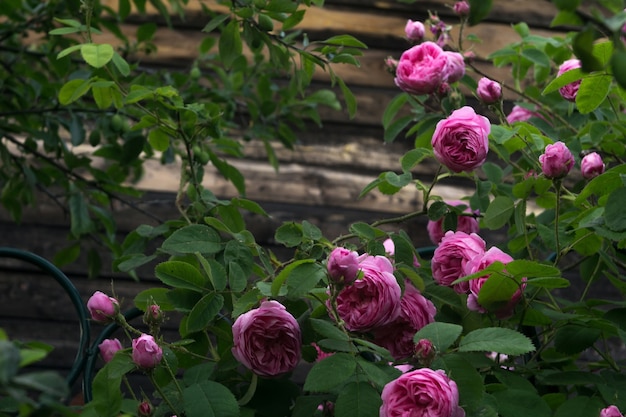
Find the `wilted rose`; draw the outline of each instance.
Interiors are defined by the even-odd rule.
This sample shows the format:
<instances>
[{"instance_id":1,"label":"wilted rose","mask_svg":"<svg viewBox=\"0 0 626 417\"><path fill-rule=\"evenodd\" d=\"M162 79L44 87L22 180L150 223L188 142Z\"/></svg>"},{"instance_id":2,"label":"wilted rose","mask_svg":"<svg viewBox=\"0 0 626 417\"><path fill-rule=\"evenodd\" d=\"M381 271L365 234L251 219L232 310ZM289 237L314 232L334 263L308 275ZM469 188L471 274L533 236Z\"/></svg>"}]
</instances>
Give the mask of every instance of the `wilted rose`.
<instances>
[{"instance_id":1,"label":"wilted rose","mask_svg":"<svg viewBox=\"0 0 626 417\"><path fill-rule=\"evenodd\" d=\"M151 369L157 366L161 360L163 353L161 348L157 343L152 335L147 334L143 334L138 338L132 340L132 359L135 364L141 368L146 369Z\"/></svg>"},{"instance_id":2,"label":"wilted rose","mask_svg":"<svg viewBox=\"0 0 626 417\"><path fill-rule=\"evenodd\" d=\"M465 275L477 273L497 261L506 264L514 260L512 257L496 247L492 247L481 256L476 257L468 262L465 267ZM467 306L469 310L485 313L488 311L478 301L480 291L490 275L469 280L469 292L467 300ZM503 319L511 316L515 307L522 295L522 292L526 285L525 280L516 291L512 294L510 299L492 311L498 318Z\"/></svg>"},{"instance_id":3,"label":"wilted rose","mask_svg":"<svg viewBox=\"0 0 626 417\"><path fill-rule=\"evenodd\" d=\"M479 80L476 92L478 97L483 103L488 104L492 104L497 102L501 99L502 95L502 88L501 84L497 82L486 77L483 77Z\"/></svg>"},{"instance_id":4,"label":"wilted rose","mask_svg":"<svg viewBox=\"0 0 626 417\"><path fill-rule=\"evenodd\" d=\"M443 370L432 370L428 368L422 368L402 374L383 388L381 397L382 403L380 410L380 417L418 416L439 417L465 417L465 412L459 405L459 395L457 385L453 380L449 379Z\"/></svg>"},{"instance_id":5,"label":"wilted rose","mask_svg":"<svg viewBox=\"0 0 626 417\"><path fill-rule=\"evenodd\" d=\"M414 351L414 345L413 338L416 332L428 324L434 322L434 318L436 313L436 308L433 303L422 295L420 291L407 281L405 287L404 293L400 302L401 312L398 318L382 327L373 329L373 333L375 342L389 350L392 356L398 360L407 358L413 355Z\"/></svg>"},{"instance_id":6,"label":"wilted rose","mask_svg":"<svg viewBox=\"0 0 626 417\"><path fill-rule=\"evenodd\" d=\"M457 226L455 231L461 231L469 234L474 233L478 233L479 229L479 222L475 217L469 216L457 216ZM444 230L443 218L435 221L429 220L427 224L427 232L432 243L439 244L444 235L447 230ZM457 206L466 206L465 212L472 213L469 203L462 201L456 200L454 201L447 202L448 205ZM473 213L478 215L478 212Z\"/></svg>"},{"instance_id":7,"label":"wilted rose","mask_svg":"<svg viewBox=\"0 0 626 417\"><path fill-rule=\"evenodd\" d=\"M104 323L111 322L116 314L119 312L119 304L117 300L100 291L96 291L89 299L87 303L87 307L93 320L99 322Z\"/></svg>"},{"instance_id":8,"label":"wilted rose","mask_svg":"<svg viewBox=\"0 0 626 417\"><path fill-rule=\"evenodd\" d=\"M582 80L577 80L560 88L559 87L559 92L562 97L566 100L574 102ZM557 77L562 75L566 72L571 70L576 69L581 67L581 62L577 59L571 59L565 61L560 65L557 73Z\"/></svg>"},{"instance_id":9,"label":"wilted rose","mask_svg":"<svg viewBox=\"0 0 626 417\"><path fill-rule=\"evenodd\" d=\"M116 352L122 349L121 342L116 338L112 339L106 339L101 342L98 346L100 354L106 363L110 362L113 358Z\"/></svg>"},{"instance_id":10,"label":"wilted rose","mask_svg":"<svg viewBox=\"0 0 626 417\"><path fill-rule=\"evenodd\" d=\"M444 81L445 71L448 60L441 47L435 43L428 41L406 50L401 56L396 71L395 84L401 89L406 92L419 95L426 94L431 94L437 91L438 87Z\"/></svg>"},{"instance_id":11,"label":"wilted rose","mask_svg":"<svg viewBox=\"0 0 626 417\"><path fill-rule=\"evenodd\" d=\"M483 239L475 233L468 234L464 232L457 232L447 231L439 245L435 250L433 256L431 263L432 274L433 278L438 284L446 286L452 286L457 293L463 293L467 292L470 285L466 282L457 283L453 287L452 283L459 278L465 276L465 270L466 264L476 257L480 257L485 253L486 245Z\"/></svg>"},{"instance_id":12,"label":"wilted rose","mask_svg":"<svg viewBox=\"0 0 626 417\"><path fill-rule=\"evenodd\" d=\"M233 345L232 352L235 358L257 375L269 377L274 377L292 371L297 365L301 357L301 332L298 322L286 309L283 305L276 301L262 301L261 306L245 313L238 317L232 327L233 337Z\"/></svg>"},{"instance_id":13,"label":"wilted rose","mask_svg":"<svg viewBox=\"0 0 626 417\"><path fill-rule=\"evenodd\" d=\"M547 145L543 154L539 156L539 161L541 165L543 174L548 178L553 179L557 179L562 178L567 175L573 166L575 161L571 152L563 142L558 141L553 144Z\"/></svg>"},{"instance_id":14,"label":"wilted rose","mask_svg":"<svg viewBox=\"0 0 626 417\"><path fill-rule=\"evenodd\" d=\"M489 147L488 137L491 127L489 120L483 116L476 114L470 106L465 106L452 112L449 117L438 122L434 131L431 142L436 159L453 172L470 171L482 165L486 159Z\"/></svg>"},{"instance_id":15,"label":"wilted rose","mask_svg":"<svg viewBox=\"0 0 626 417\"><path fill-rule=\"evenodd\" d=\"M366 256L361 258L360 268L363 272L363 277L341 291L336 298L338 315L343 320L347 329L353 331L368 331L374 328L386 325L396 319L400 314L401 289L393 273L393 267L390 261L384 256Z\"/></svg>"},{"instance_id":16,"label":"wilted rose","mask_svg":"<svg viewBox=\"0 0 626 417\"><path fill-rule=\"evenodd\" d=\"M582 174L585 179L591 179L605 172L605 165L601 157L597 152L593 152L584 156L581 162L581 170Z\"/></svg>"},{"instance_id":17,"label":"wilted rose","mask_svg":"<svg viewBox=\"0 0 626 417\"><path fill-rule=\"evenodd\" d=\"M405 26L405 34L408 39L413 42L417 43L422 41L424 37L425 33L425 27L423 23L418 21L414 21L409 19Z\"/></svg>"}]
</instances>

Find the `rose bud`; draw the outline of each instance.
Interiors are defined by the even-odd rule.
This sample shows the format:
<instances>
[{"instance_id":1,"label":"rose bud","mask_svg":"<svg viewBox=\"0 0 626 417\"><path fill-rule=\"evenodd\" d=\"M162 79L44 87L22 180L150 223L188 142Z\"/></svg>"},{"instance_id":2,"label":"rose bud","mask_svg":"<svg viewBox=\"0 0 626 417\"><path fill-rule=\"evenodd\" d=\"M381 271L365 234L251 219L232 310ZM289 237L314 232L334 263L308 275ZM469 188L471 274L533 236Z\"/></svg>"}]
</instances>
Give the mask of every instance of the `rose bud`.
<instances>
[{"instance_id":1,"label":"rose bud","mask_svg":"<svg viewBox=\"0 0 626 417\"><path fill-rule=\"evenodd\" d=\"M465 64L463 55L457 52L449 51L443 51L447 59L447 63L445 69L444 68L445 74L445 81L449 83L453 83L461 79L465 74Z\"/></svg>"},{"instance_id":2,"label":"rose bud","mask_svg":"<svg viewBox=\"0 0 626 417\"><path fill-rule=\"evenodd\" d=\"M96 291L89 299L87 303L87 307L93 320L98 322L105 323L111 322L115 316L119 311L119 303L115 298L111 297L100 291Z\"/></svg>"},{"instance_id":3,"label":"rose bud","mask_svg":"<svg viewBox=\"0 0 626 417\"><path fill-rule=\"evenodd\" d=\"M138 415L142 417L148 417L152 416L153 412L152 406L151 406L149 402L145 401L143 401L139 404L138 409Z\"/></svg>"},{"instance_id":4,"label":"rose bud","mask_svg":"<svg viewBox=\"0 0 626 417\"><path fill-rule=\"evenodd\" d=\"M486 77L482 77L478 82L478 86L476 92L478 97L483 103L488 104L492 104L497 102L501 99L502 95L502 89L501 84Z\"/></svg>"},{"instance_id":5,"label":"rose bud","mask_svg":"<svg viewBox=\"0 0 626 417\"><path fill-rule=\"evenodd\" d=\"M581 168L582 174L585 179L591 179L605 172L605 165L602 160L601 156L597 152L593 152L584 156L581 162Z\"/></svg>"},{"instance_id":6,"label":"rose bud","mask_svg":"<svg viewBox=\"0 0 626 417\"><path fill-rule=\"evenodd\" d=\"M427 339L421 339L414 345L414 356L422 366L428 367L434 359L436 355L436 351L431 341Z\"/></svg>"},{"instance_id":7,"label":"rose bud","mask_svg":"<svg viewBox=\"0 0 626 417\"><path fill-rule=\"evenodd\" d=\"M161 360L163 353L161 347L156 342L153 336L147 334L143 334L138 338L132 340L132 361L138 366L143 369L151 369L157 366Z\"/></svg>"},{"instance_id":8,"label":"rose bud","mask_svg":"<svg viewBox=\"0 0 626 417\"><path fill-rule=\"evenodd\" d=\"M541 165L543 174L548 178L553 179L559 179L566 176L574 165L574 158L571 152L563 142L558 141L553 144L547 145L543 154L539 156L539 161Z\"/></svg>"},{"instance_id":9,"label":"rose bud","mask_svg":"<svg viewBox=\"0 0 626 417\"><path fill-rule=\"evenodd\" d=\"M327 262L327 268L330 279L335 283L348 285L355 281L359 272L359 267L358 254L345 248L337 247L330 252Z\"/></svg>"},{"instance_id":10,"label":"rose bud","mask_svg":"<svg viewBox=\"0 0 626 417\"><path fill-rule=\"evenodd\" d=\"M541 115L526 108L518 105L515 105L507 116L506 119L509 124L513 124L515 122L519 122L526 121L533 117L541 117Z\"/></svg>"},{"instance_id":11,"label":"rose bud","mask_svg":"<svg viewBox=\"0 0 626 417\"><path fill-rule=\"evenodd\" d=\"M106 339L101 342L98 346L101 355L103 359L106 363L110 362L113 358L116 352L122 349L121 342L116 338L112 339Z\"/></svg>"},{"instance_id":12,"label":"rose bud","mask_svg":"<svg viewBox=\"0 0 626 417\"><path fill-rule=\"evenodd\" d=\"M576 98L577 93L581 84L581 80L577 80L564 86L559 89L560 95L566 100L574 102ZM560 76L566 72L571 70L576 69L581 67L581 62L577 59L571 59L565 61L560 65L557 73L557 77Z\"/></svg>"},{"instance_id":13,"label":"rose bud","mask_svg":"<svg viewBox=\"0 0 626 417\"><path fill-rule=\"evenodd\" d=\"M456 14L460 16L465 16L469 15L470 10L470 6L467 1L463 0L464 1L459 1L454 4L453 9Z\"/></svg>"},{"instance_id":14,"label":"rose bud","mask_svg":"<svg viewBox=\"0 0 626 417\"><path fill-rule=\"evenodd\" d=\"M425 27L423 23L418 21L413 21L409 19L405 26L405 34L408 40L417 43L421 42L423 40L425 33Z\"/></svg>"}]
</instances>

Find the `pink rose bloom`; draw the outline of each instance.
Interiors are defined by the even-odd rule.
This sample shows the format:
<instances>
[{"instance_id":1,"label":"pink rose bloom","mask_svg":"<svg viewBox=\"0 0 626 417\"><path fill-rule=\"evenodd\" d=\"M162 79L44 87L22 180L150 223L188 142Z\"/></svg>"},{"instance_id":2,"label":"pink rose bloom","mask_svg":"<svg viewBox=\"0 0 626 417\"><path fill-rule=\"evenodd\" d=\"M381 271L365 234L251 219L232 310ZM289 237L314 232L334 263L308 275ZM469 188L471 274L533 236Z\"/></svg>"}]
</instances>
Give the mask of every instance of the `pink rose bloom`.
<instances>
[{"instance_id":1,"label":"pink rose bloom","mask_svg":"<svg viewBox=\"0 0 626 417\"><path fill-rule=\"evenodd\" d=\"M622 413L619 410L615 405L610 405L600 411L599 417L623 417Z\"/></svg>"},{"instance_id":2,"label":"pink rose bloom","mask_svg":"<svg viewBox=\"0 0 626 417\"><path fill-rule=\"evenodd\" d=\"M457 52L447 51L443 51L447 59L447 63L445 69L444 68L445 73L444 80L449 83L453 83L461 79L465 74L465 64L463 55Z\"/></svg>"},{"instance_id":3,"label":"pink rose bloom","mask_svg":"<svg viewBox=\"0 0 626 417\"><path fill-rule=\"evenodd\" d=\"M440 242L447 230L443 230L443 218L436 221L429 220L427 224L427 231L430 239L436 246ZM469 234L474 233L478 233L479 229L479 223L476 218L468 216L458 216L457 221L457 226L456 231L461 231ZM463 201L452 201L446 203L453 206L468 206L463 212L472 213L468 203ZM478 212L474 213L478 215Z\"/></svg>"},{"instance_id":4,"label":"pink rose bloom","mask_svg":"<svg viewBox=\"0 0 626 417\"><path fill-rule=\"evenodd\" d=\"M400 302L401 310L400 316L394 321L379 328L373 329L375 343L389 350L392 356L398 360L407 358L413 355L415 345L413 338L416 332L426 325L433 322L436 312L436 308L432 302L425 298L417 288L407 281L405 287L405 291Z\"/></svg>"},{"instance_id":5,"label":"pink rose bloom","mask_svg":"<svg viewBox=\"0 0 626 417\"><path fill-rule=\"evenodd\" d=\"M337 247L330 252L327 262L327 268L330 279L335 283L350 284L357 278L359 270L359 261L357 252L351 251L345 248Z\"/></svg>"},{"instance_id":6,"label":"pink rose bloom","mask_svg":"<svg viewBox=\"0 0 626 417\"><path fill-rule=\"evenodd\" d=\"M400 314L401 289L393 273L393 266L387 258L382 256L366 256L361 260L360 267L363 272L363 277L341 291L337 297L337 310L340 317L345 323L346 328L351 331L358 331L363 332L386 325L396 319Z\"/></svg>"},{"instance_id":7,"label":"pink rose bloom","mask_svg":"<svg viewBox=\"0 0 626 417\"><path fill-rule=\"evenodd\" d=\"M501 99L502 95L502 89L501 84L486 77L483 77L479 80L476 93L478 97L483 103L488 104L492 104L497 102Z\"/></svg>"},{"instance_id":8,"label":"pink rose bloom","mask_svg":"<svg viewBox=\"0 0 626 417\"><path fill-rule=\"evenodd\" d=\"M273 377L292 371L297 365L301 357L301 332L298 322L286 309L283 305L276 301L263 301L260 307L249 311L239 316L232 327L233 335L233 345L232 352L235 358L254 373L260 376Z\"/></svg>"},{"instance_id":9,"label":"pink rose bloom","mask_svg":"<svg viewBox=\"0 0 626 417\"><path fill-rule=\"evenodd\" d=\"M451 286L454 281L466 275L465 270L467 264L476 257L480 257L485 253L486 245L483 239L475 233L468 234L464 232L458 232L447 231L439 245L435 250L431 262L432 276L439 285ZM454 285L453 288L457 293L466 293L469 289L469 283L466 281Z\"/></svg>"},{"instance_id":10,"label":"pink rose bloom","mask_svg":"<svg viewBox=\"0 0 626 417\"><path fill-rule=\"evenodd\" d=\"M423 40L425 33L425 27L423 23L418 21L413 21L409 19L405 27L405 34L408 40L415 42L420 42Z\"/></svg>"},{"instance_id":11,"label":"pink rose bloom","mask_svg":"<svg viewBox=\"0 0 626 417\"><path fill-rule=\"evenodd\" d=\"M438 122L435 129L431 142L436 159L453 172L470 171L482 165L486 159L489 147L488 137L491 127L489 120L483 116L476 114L470 106L465 106L452 112L449 117Z\"/></svg>"},{"instance_id":12,"label":"pink rose bloom","mask_svg":"<svg viewBox=\"0 0 626 417\"><path fill-rule=\"evenodd\" d=\"M98 346L100 354L106 363L110 362L113 358L116 352L122 349L121 342L116 338L112 339L106 339L101 342Z\"/></svg>"},{"instance_id":13,"label":"pink rose bloom","mask_svg":"<svg viewBox=\"0 0 626 417\"><path fill-rule=\"evenodd\" d=\"M444 80L445 70L448 60L441 47L432 42L428 41L415 46L402 53L396 71L395 84L402 90L409 93L418 95L435 93L439 86Z\"/></svg>"},{"instance_id":14,"label":"pink rose bloom","mask_svg":"<svg viewBox=\"0 0 626 417\"><path fill-rule=\"evenodd\" d=\"M547 145L543 154L539 156L539 161L541 165L543 174L548 178L553 179L557 179L562 178L567 175L573 166L575 161L571 152L563 142L558 141L553 144Z\"/></svg>"},{"instance_id":15,"label":"pink rose bloom","mask_svg":"<svg viewBox=\"0 0 626 417\"><path fill-rule=\"evenodd\" d=\"M581 162L581 168L582 174L585 179L591 179L605 172L605 165L600 155L596 152L592 152L584 156Z\"/></svg>"},{"instance_id":16,"label":"pink rose bloom","mask_svg":"<svg viewBox=\"0 0 626 417\"><path fill-rule=\"evenodd\" d=\"M559 89L559 92L564 99L570 101L574 102L582 80L577 80L564 86ZM557 77L560 76L566 72L571 70L576 69L581 67L581 62L577 59L571 59L565 61L560 65L557 73Z\"/></svg>"},{"instance_id":17,"label":"pink rose bloom","mask_svg":"<svg viewBox=\"0 0 626 417\"><path fill-rule=\"evenodd\" d=\"M157 366L161 360L163 353L161 347L156 342L153 336L148 334L142 334L140 337L132 340L132 359L135 364L141 368L146 369L151 369Z\"/></svg>"},{"instance_id":18,"label":"pink rose bloom","mask_svg":"<svg viewBox=\"0 0 626 417\"><path fill-rule=\"evenodd\" d=\"M463 0L464 1L459 1L454 4L453 9L456 14L460 16L465 16L469 15L470 10L470 6L467 1Z\"/></svg>"},{"instance_id":19,"label":"pink rose bloom","mask_svg":"<svg viewBox=\"0 0 626 417\"><path fill-rule=\"evenodd\" d=\"M315 343L314 342L310 344L315 348L317 354L316 358L316 362L319 362L324 359L328 357L333 355L333 353L325 352Z\"/></svg>"},{"instance_id":20,"label":"pink rose bloom","mask_svg":"<svg viewBox=\"0 0 626 417\"><path fill-rule=\"evenodd\" d=\"M100 291L96 291L89 299L87 303L87 307L93 320L99 322L104 323L111 322L113 318L119 310L119 303L115 298L111 297Z\"/></svg>"},{"instance_id":21,"label":"pink rose bloom","mask_svg":"<svg viewBox=\"0 0 626 417\"><path fill-rule=\"evenodd\" d=\"M392 239L388 237L383 243L387 256L393 257L395 253L395 246ZM419 268L421 266L416 256L414 254L413 259L413 265L415 268Z\"/></svg>"},{"instance_id":22,"label":"pink rose bloom","mask_svg":"<svg viewBox=\"0 0 626 417\"><path fill-rule=\"evenodd\" d=\"M541 117L541 115L526 108L521 106L515 105L507 116L506 119L509 124L511 124L515 122L519 122L526 121L533 117Z\"/></svg>"},{"instance_id":23,"label":"pink rose bloom","mask_svg":"<svg viewBox=\"0 0 626 417\"><path fill-rule=\"evenodd\" d=\"M513 258L496 247L492 247L480 257L476 257L466 264L465 269L465 275L473 274L482 270L497 261L506 264L514 260ZM485 282L489 279L489 275L478 278L469 281L469 292L467 302L467 306L469 310L483 313L488 312L483 306L479 304L478 299L480 291ZM524 281L521 286L512 296L510 300L506 304L494 311L497 318L502 319L510 317L513 313L515 306L521 297L526 285Z\"/></svg>"},{"instance_id":24,"label":"pink rose bloom","mask_svg":"<svg viewBox=\"0 0 626 417\"><path fill-rule=\"evenodd\" d=\"M443 370L434 371L428 368L421 368L401 375L396 379L384 386L381 397L382 401L379 417L407 417L411 416L422 417L465 417L465 412L459 405L459 395L457 385L453 380L449 379Z\"/></svg>"}]
</instances>

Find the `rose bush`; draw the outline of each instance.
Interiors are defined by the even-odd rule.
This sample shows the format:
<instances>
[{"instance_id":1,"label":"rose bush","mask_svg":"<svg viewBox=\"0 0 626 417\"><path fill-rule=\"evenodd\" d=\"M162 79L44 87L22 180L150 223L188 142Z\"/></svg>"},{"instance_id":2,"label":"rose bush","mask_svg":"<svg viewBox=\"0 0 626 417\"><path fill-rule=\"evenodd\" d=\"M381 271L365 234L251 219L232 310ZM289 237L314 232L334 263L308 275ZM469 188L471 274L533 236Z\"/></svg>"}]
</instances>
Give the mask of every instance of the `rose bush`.
<instances>
[{"instance_id":1,"label":"rose bush","mask_svg":"<svg viewBox=\"0 0 626 417\"><path fill-rule=\"evenodd\" d=\"M75 55L64 63L82 67L57 85L60 107L77 102L107 114L93 126L125 124L108 113L132 115L124 140L141 144L141 156L181 159L181 187L176 201L181 217L155 226L140 226L119 245L113 244L103 210L88 206L105 220L103 227L74 220L75 236L104 230L120 271L127 272L155 260L154 275L161 285L141 291L132 301L143 313L143 324L131 325L120 312L117 300L98 290L86 304L94 323L116 323L131 341L131 349L113 341L101 342L104 364L94 378L93 400L80 409L82 416L115 417L123 413L162 416L322 416L351 417L423 415L436 417L619 416L626 407L626 381L623 356L626 249L624 115L626 54L622 36L626 16L621 6L607 0L593 13L574 13L580 2L553 2L561 10L554 23L580 27L566 37L535 36L523 22L513 26L520 39L487 57L472 57L475 37L463 38L464 26L477 23L487 14L490 2L472 1L452 4L460 25L458 32L434 13L421 25L411 20L405 29L412 43L390 68L399 91L384 114L385 141L403 134L415 145L400 160L398 171L383 173L363 190L392 194L410 186L421 204L416 211L393 218L350 225L348 232L331 240L309 222L287 222L276 229L274 239L292 252L283 260L256 242L241 211L266 216L262 206L243 197L244 180L221 152L241 148L230 129L255 127L290 144L281 115L292 121L307 115L322 96L336 108L333 92L314 95L307 111L295 97L309 85L307 68L291 68L291 62L307 62L327 68L354 113L349 89L332 71L332 63L354 62L364 45L351 36L315 41L280 36L271 30L276 23L288 32L303 17L304 7L322 2L274 2L231 2L225 15L211 15L206 30L219 32L217 57L207 52L211 73L223 77L211 85L222 88L244 73L267 97L241 90L209 103L192 93L208 90L191 77L155 78L134 73L125 55L107 44L92 43L92 23L115 28L90 1L83 4L85 22L61 18L51 30L53 61ZM16 367L27 354L3 342L1 390L12 398L6 411L36 414ZM210 161L243 195L224 201L200 184L204 166ZM435 247L416 249L408 233L385 228L419 217L428 222ZM145 374L154 389L142 399L124 379L133 372ZM484 63L511 68L511 79L496 83ZM240 125L229 118L243 101L252 120ZM68 184L74 217L82 213L79 190ZM168 320L174 320L178 333L171 341L160 330ZM445 190L462 183L465 195L444 199ZM427 160L438 166L430 177L415 167ZM51 183L51 166L30 177ZM109 173L133 171L112 159ZM267 101L280 100L276 114L266 114ZM244 42L255 58L250 63L241 57ZM473 94L481 100L474 109L464 101ZM34 135L23 149L36 149L39 137ZM7 200L16 187L7 187L2 199ZM81 34L85 42L63 36L68 34ZM107 177L92 166L95 179ZM9 122L30 125L17 116ZM282 91L286 77L294 83Z\"/></svg>"}]
</instances>

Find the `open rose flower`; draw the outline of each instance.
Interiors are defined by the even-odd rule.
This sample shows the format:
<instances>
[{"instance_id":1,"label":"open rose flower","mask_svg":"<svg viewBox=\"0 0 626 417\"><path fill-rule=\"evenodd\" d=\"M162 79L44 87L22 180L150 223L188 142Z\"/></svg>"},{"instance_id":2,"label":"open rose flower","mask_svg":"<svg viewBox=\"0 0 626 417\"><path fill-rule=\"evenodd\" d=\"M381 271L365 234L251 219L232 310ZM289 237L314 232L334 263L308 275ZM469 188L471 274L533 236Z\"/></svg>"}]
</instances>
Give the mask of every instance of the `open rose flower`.
<instances>
[{"instance_id":1,"label":"open rose flower","mask_svg":"<svg viewBox=\"0 0 626 417\"><path fill-rule=\"evenodd\" d=\"M427 41L411 48L405 51L400 57L396 71L395 84L404 91L409 93L418 95L435 93L444 79L446 66L448 65L448 58L440 46L433 42Z\"/></svg>"},{"instance_id":2,"label":"open rose flower","mask_svg":"<svg viewBox=\"0 0 626 417\"><path fill-rule=\"evenodd\" d=\"M436 159L453 172L470 171L482 165L486 159L489 147L488 137L491 127L489 120L483 116L477 114L468 105L454 111L449 117L438 122L434 131L431 142Z\"/></svg>"},{"instance_id":3,"label":"open rose flower","mask_svg":"<svg viewBox=\"0 0 626 417\"><path fill-rule=\"evenodd\" d=\"M566 176L574 165L574 158L571 152L563 142L558 141L553 144L547 145L543 154L539 156L539 161L541 165L543 174L548 178L553 179L559 179Z\"/></svg>"},{"instance_id":4,"label":"open rose flower","mask_svg":"<svg viewBox=\"0 0 626 417\"><path fill-rule=\"evenodd\" d=\"M429 220L427 224L427 231L431 242L438 245L447 230L444 231L443 218L440 219L435 221ZM478 233L479 229L479 222L475 217L467 216L458 216L457 221L457 226L455 231L461 231L469 234L474 233ZM455 200L446 203L453 206L466 206L464 212L471 213L472 211L467 202ZM478 212L474 213L478 215Z\"/></svg>"},{"instance_id":5,"label":"open rose flower","mask_svg":"<svg viewBox=\"0 0 626 417\"><path fill-rule=\"evenodd\" d=\"M301 332L298 322L286 309L283 305L276 301L272 300L262 302L261 306L245 313L238 317L232 327L233 337L233 344L232 353L235 358L254 373L260 376L273 377L292 371L297 365L301 357Z\"/></svg>"},{"instance_id":6,"label":"open rose flower","mask_svg":"<svg viewBox=\"0 0 626 417\"><path fill-rule=\"evenodd\" d=\"M448 377L443 370L432 370L428 368L421 368L416 370L404 373L384 387L381 395L382 403L379 413L380 417L402 417L406 416L435 417L465 417L465 412L459 405L459 395L456 383Z\"/></svg>"},{"instance_id":7,"label":"open rose flower","mask_svg":"<svg viewBox=\"0 0 626 417\"><path fill-rule=\"evenodd\" d=\"M399 360L407 358L413 355L415 346L413 339L416 332L426 325L433 322L436 312L436 308L432 302L424 297L419 290L407 281L404 293L400 302L401 310L400 316L395 320L382 327L373 330L375 343L386 348L394 358Z\"/></svg>"},{"instance_id":8,"label":"open rose flower","mask_svg":"<svg viewBox=\"0 0 626 417\"><path fill-rule=\"evenodd\" d=\"M384 256L366 256L361 258L360 268L363 272L363 277L341 291L337 297L337 311L340 317L344 322L347 329L353 331L367 331L388 324L397 318L400 314L401 289L393 273L393 267L390 261Z\"/></svg>"},{"instance_id":9,"label":"open rose flower","mask_svg":"<svg viewBox=\"0 0 626 417\"><path fill-rule=\"evenodd\" d=\"M111 322L119 310L119 304L117 300L100 291L96 291L89 299L87 303L87 308L93 320L102 323L106 323Z\"/></svg>"},{"instance_id":10,"label":"open rose flower","mask_svg":"<svg viewBox=\"0 0 626 417\"><path fill-rule=\"evenodd\" d=\"M601 156L596 152L592 152L584 156L581 162L581 173L585 179L591 179L605 172L605 165L603 161Z\"/></svg>"},{"instance_id":11,"label":"open rose flower","mask_svg":"<svg viewBox=\"0 0 626 417\"><path fill-rule=\"evenodd\" d=\"M466 293L469 289L469 285L467 281L452 285L453 282L466 275L465 271L466 265L476 257L480 257L485 253L486 245L484 241L481 237L474 233L468 234L464 232L457 232L447 231L439 245L434 251L431 263L432 274L433 278L438 284L446 286L452 286L457 293Z\"/></svg>"},{"instance_id":12,"label":"open rose flower","mask_svg":"<svg viewBox=\"0 0 626 417\"><path fill-rule=\"evenodd\" d=\"M496 247L492 247L479 257L476 257L467 263L465 267L465 275L477 273L497 261L506 264L514 260L511 256L502 251ZM480 291L489 278L489 274L469 281L469 292L467 300L467 306L469 310L486 313L487 309L478 302ZM504 319L511 316L515 307L522 295L523 290L527 284L524 281L520 286L511 296L509 300L503 301L502 305L496 308L493 312L499 319Z\"/></svg>"},{"instance_id":13,"label":"open rose flower","mask_svg":"<svg viewBox=\"0 0 626 417\"><path fill-rule=\"evenodd\" d=\"M559 89L560 95L566 100L574 102L582 80L577 80L564 86ZM557 73L557 77L560 76L566 72L571 70L576 69L581 67L581 62L577 59L571 59L565 61L560 65Z\"/></svg>"},{"instance_id":14,"label":"open rose flower","mask_svg":"<svg viewBox=\"0 0 626 417\"><path fill-rule=\"evenodd\" d=\"M157 366L161 360L163 353L161 348L157 343L152 335L147 334L143 334L132 341L132 359L135 364L141 368L146 369L151 369Z\"/></svg>"},{"instance_id":15,"label":"open rose flower","mask_svg":"<svg viewBox=\"0 0 626 417\"><path fill-rule=\"evenodd\" d=\"M611 405L602 409L600 412L599 417L623 417L622 413L619 410L616 405Z\"/></svg>"}]
</instances>

